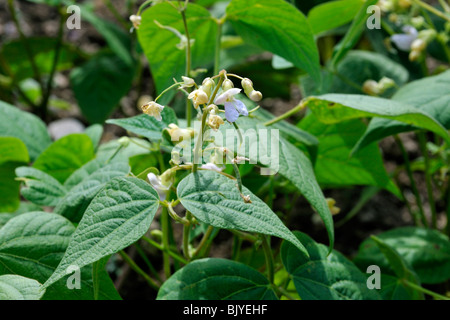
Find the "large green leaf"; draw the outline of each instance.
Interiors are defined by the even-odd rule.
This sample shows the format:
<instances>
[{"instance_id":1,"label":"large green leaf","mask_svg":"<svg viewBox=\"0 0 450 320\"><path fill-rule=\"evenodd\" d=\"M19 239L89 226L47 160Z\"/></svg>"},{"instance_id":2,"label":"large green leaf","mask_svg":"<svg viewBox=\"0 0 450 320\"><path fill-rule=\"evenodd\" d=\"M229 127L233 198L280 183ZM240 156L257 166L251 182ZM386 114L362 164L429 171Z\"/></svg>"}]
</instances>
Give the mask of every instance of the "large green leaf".
<instances>
[{"instance_id":1,"label":"large green leaf","mask_svg":"<svg viewBox=\"0 0 450 320\"><path fill-rule=\"evenodd\" d=\"M92 141L86 134L70 134L59 139L49 146L36 160L33 165L33 167L45 172L53 177L61 183L62 183L76 170L89 161L94 158L94 151Z\"/></svg>"},{"instance_id":2,"label":"large green leaf","mask_svg":"<svg viewBox=\"0 0 450 320\"><path fill-rule=\"evenodd\" d=\"M399 254L416 273L419 277L422 283L432 284L442 282L450 278L450 242L447 236L435 230L416 227L402 227L385 232L377 235L378 238L398 252ZM392 270L388 261L381 251L374 240L369 238L360 245L359 251L354 261L359 267L363 269L369 265L374 264L378 265L383 270Z\"/></svg>"},{"instance_id":3,"label":"large green leaf","mask_svg":"<svg viewBox=\"0 0 450 320\"><path fill-rule=\"evenodd\" d=\"M360 0L346 0L344 1L341 0L337 1L330 1L313 7L308 13L307 19L315 36L320 34L346 24L352 21L360 9L364 1Z\"/></svg>"},{"instance_id":4,"label":"large green leaf","mask_svg":"<svg viewBox=\"0 0 450 320\"><path fill-rule=\"evenodd\" d=\"M0 300L40 300L45 291L41 291L41 284L35 280L16 275L0 275Z\"/></svg>"},{"instance_id":5,"label":"large green leaf","mask_svg":"<svg viewBox=\"0 0 450 320\"><path fill-rule=\"evenodd\" d=\"M27 164L29 162L29 158L27 149L23 142L19 139L14 137L0 137L0 194L2 195L0 198L0 212L13 212L18 208L20 201L20 183L15 180L15 170L18 166Z\"/></svg>"},{"instance_id":6,"label":"large green leaf","mask_svg":"<svg viewBox=\"0 0 450 320\"><path fill-rule=\"evenodd\" d=\"M172 275L161 287L158 293L157 299L160 300L275 300L276 296L272 289L267 279L260 273L244 264L224 259L214 258L205 258L190 263Z\"/></svg>"},{"instance_id":7,"label":"large green leaf","mask_svg":"<svg viewBox=\"0 0 450 320\"><path fill-rule=\"evenodd\" d=\"M321 78L320 71L320 64L318 50L316 46L311 28L305 16L293 6L282 0L252 0L246 1L232 0L227 9L227 20L231 22L235 30L246 42L260 47L286 59L291 62L297 67L309 73L314 80L319 83Z\"/></svg>"},{"instance_id":8,"label":"large green leaf","mask_svg":"<svg viewBox=\"0 0 450 320\"><path fill-rule=\"evenodd\" d=\"M43 208L30 202L20 202L20 204L17 210L13 212L0 212L0 228L4 226L9 220L21 214L34 211L39 211Z\"/></svg>"},{"instance_id":9,"label":"large green leaf","mask_svg":"<svg viewBox=\"0 0 450 320\"><path fill-rule=\"evenodd\" d=\"M75 229L69 221L63 217L52 213L42 212L31 212L22 214L8 221L8 223L0 229L0 275L9 274L15 274L36 280L41 283L45 282L54 271L61 259L67 247L70 238ZM93 299L92 278L92 266L81 269L81 290L72 290L68 289L65 278L54 284L51 288L47 288L43 298L51 300L68 299ZM107 273L103 272L101 276L101 299L120 299Z\"/></svg>"},{"instance_id":10,"label":"large green leaf","mask_svg":"<svg viewBox=\"0 0 450 320\"><path fill-rule=\"evenodd\" d=\"M157 193L148 183L136 178L116 178L107 183L91 202L71 239L69 245L61 262L50 278L44 283L44 287L48 287L63 277L66 273L66 268L72 265L78 266L80 268L95 262L108 255L115 253L137 241L148 230L156 212L159 206L159 197Z\"/></svg>"},{"instance_id":11,"label":"large green leaf","mask_svg":"<svg viewBox=\"0 0 450 320\"><path fill-rule=\"evenodd\" d=\"M316 178L321 185L328 187L335 187L353 185L371 185L380 187L389 190L401 198L401 193L389 177L386 172L381 154L378 147L375 144L368 147L352 157L350 157L350 153L354 145L365 131L366 125L358 119L344 121L340 123L329 125L319 122L312 113L300 122L300 127L319 138L319 146L315 168Z\"/></svg>"},{"instance_id":12,"label":"large green leaf","mask_svg":"<svg viewBox=\"0 0 450 320\"><path fill-rule=\"evenodd\" d=\"M331 124L351 119L366 117L378 117L400 121L409 124L432 131L441 136L448 142L450 142L450 137L447 131L436 119L426 112L407 104L392 100L361 95L339 94L328 94L319 96L307 98L302 103L312 111L319 120L327 124Z\"/></svg>"},{"instance_id":13,"label":"large green leaf","mask_svg":"<svg viewBox=\"0 0 450 320\"><path fill-rule=\"evenodd\" d=\"M23 181L25 185L21 190L22 196L33 203L46 206L56 206L67 193L67 189L51 176L40 170L30 167L18 167L15 172L20 181Z\"/></svg>"},{"instance_id":14,"label":"large green leaf","mask_svg":"<svg viewBox=\"0 0 450 320\"><path fill-rule=\"evenodd\" d=\"M178 49L177 46L180 42L179 38L169 30L162 29L154 22L155 20L162 25L178 30L181 34L185 34L183 23L180 13L168 3L162 3L153 6L142 13L142 23L137 31L139 41L150 64L150 68L155 82L157 92L160 93L169 86L173 84L173 78L181 81L181 76L185 75L186 63L186 56L185 49ZM199 67L206 68L212 61L214 56L215 36L217 28L217 24L212 18L207 9L195 4L189 3L186 12L186 17L190 38L195 40L192 46L192 70ZM162 103L166 103L170 93L161 98Z\"/></svg>"},{"instance_id":15,"label":"large green leaf","mask_svg":"<svg viewBox=\"0 0 450 320\"><path fill-rule=\"evenodd\" d=\"M2 124L0 127L0 136L9 136L19 138L27 147L30 158L32 161L51 143L51 139L48 133L46 126L42 120L32 114L19 109L0 100L0 117L2 120Z\"/></svg>"},{"instance_id":16,"label":"large green leaf","mask_svg":"<svg viewBox=\"0 0 450 320\"><path fill-rule=\"evenodd\" d=\"M289 243L284 242L281 249L281 255L284 266L293 279L297 291L302 300L375 300L380 299L378 293L367 288L366 277L355 265L341 254L334 250L329 254L327 247L315 242L308 236L300 232L295 232L295 234L300 241L305 244L309 254L309 259L296 248Z\"/></svg>"},{"instance_id":17,"label":"large green leaf","mask_svg":"<svg viewBox=\"0 0 450 320\"><path fill-rule=\"evenodd\" d=\"M73 222L79 223L87 207L98 192L104 187L107 182L116 177L124 176L128 174L130 170L128 163L124 162L116 162L106 165L102 162L95 159L88 163L73 174L68 180L69 182L73 183L79 178L87 172L91 171L90 175L86 176L74 186L70 188L65 196L54 209L54 212L64 216ZM91 169L96 168L95 171ZM67 183L64 185L67 187Z\"/></svg>"},{"instance_id":18,"label":"large green leaf","mask_svg":"<svg viewBox=\"0 0 450 320\"><path fill-rule=\"evenodd\" d=\"M177 193L180 200L184 207L188 210L199 220L209 225L220 228L227 229L234 229L244 231L276 236L291 242L300 250L304 250L303 246L270 208L261 200L247 189L243 187L242 192L244 196L250 196L251 203L246 203L241 196L240 192L236 185L236 181L222 175L217 172L208 170L192 173L183 179L179 184L177 188Z\"/></svg>"},{"instance_id":19,"label":"large green leaf","mask_svg":"<svg viewBox=\"0 0 450 320\"><path fill-rule=\"evenodd\" d=\"M395 276L385 275L382 277L380 294L385 298L392 300L409 299L419 300L424 298L422 292L419 292L405 285L405 281L412 283L416 285L420 286L420 282L417 276L404 259L399 255L397 251L380 239L372 235L372 240L374 240L380 250L386 258L394 272Z\"/></svg>"},{"instance_id":20,"label":"large green leaf","mask_svg":"<svg viewBox=\"0 0 450 320\"><path fill-rule=\"evenodd\" d=\"M132 133L136 134L140 136L145 137L152 141L157 141L161 140L163 130L168 127L168 125L172 123L177 124L178 122L174 111L170 108L164 108L161 113L162 121L158 121L153 117L146 114L142 114L137 116L121 119L110 119L105 122L109 124L114 124L119 126Z\"/></svg>"},{"instance_id":21,"label":"large green leaf","mask_svg":"<svg viewBox=\"0 0 450 320\"><path fill-rule=\"evenodd\" d=\"M441 125L450 131L450 113L448 109L450 102L450 70L438 75L414 81L399 89L392 98L393 100L408 104L426 112L439 121ZM360 140L355 148L355 151L363 148L372 142L380 140L388 136L399 133L419 129L420 125L413 126L397 121L386 119L373 118L370 123L365 134Z\"/></svg>"},{"instance_id":22,"label":"large green leaf","mask_svg":"<svg viewBox=\"0 0 450 320\"><path fill-rule=\"evenodd\" d=\"M277 129L267 128L258 121L248 117L241 117L235 122L241 131L241 135L244 143L238 143L239 139L239 135L235 133L230 135L228 130L234 130L231 126L223 125L218 133L210 133L214 138L214 142L216 146L224 146L232 152L250 159L250 163L256 163L269 168L275 173L279 173L294 184L321 217L327 230L330 241L330 250L334 244L334 238L333 219L330 211L322 191L315 177L313 167L310 161L301 150L284 139L280 137ZM233 141L228 141L230 137Z\"/></svg>"},{"instance_id":23,"label":"large green leaf","mask_svg":"<svg viewBox=\"0 0 450 320\"><path fill-rule=\"evenodd\" d=\"M121 98L128 92L131 87L135 72L135 65L124 62L121 58L114 54L106 51L102 51L95 55L85 64L72 70L70 76L72 87L80 108L83 114L90 123L100 123L104 122L118 105Z\"/></svg>"}]
</instances>

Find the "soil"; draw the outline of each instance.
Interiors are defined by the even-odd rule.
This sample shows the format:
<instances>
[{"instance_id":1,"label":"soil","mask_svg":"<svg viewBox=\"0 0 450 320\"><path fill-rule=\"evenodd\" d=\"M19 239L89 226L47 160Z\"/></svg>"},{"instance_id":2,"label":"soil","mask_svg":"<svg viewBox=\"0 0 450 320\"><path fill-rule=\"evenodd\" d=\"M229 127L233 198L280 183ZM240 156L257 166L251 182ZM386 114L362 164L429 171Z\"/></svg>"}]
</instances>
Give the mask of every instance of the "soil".
<instances>
[{"instance_id":1,"label":"soil","mask_svg":"<svg viewBox=\"0 0 450 320\"><path fill-rule=\"evenodd\" d=\"M387 191L381 191L368 201L354 217L339 227L339 222L348 214L362 194L364 187L323 190L326 196L334 198L341 212L335 216L336 228L335 249L351 258L357 252L359 244L370 235L402 226L413 224L409 211L403 202ZM24 1L15 1L20 11L23 30L27 36L55 36L57 32L57 15L55 10L46 6ZM108 265L110 273L123 299L154 299L156 292L139 276L118 256L114 256ZM304 199L296 196L294 208L285 221L290 229L303 231L319 242L328 244L328 238L323 224ZM50 120L72 117L87 125L79 112L71 90L67 71L57 74L55 96L70 102L72 107L68 110L52 109ZM104 41L94 28L85 23L80 31L66 34L66 38L87 52L93 52L105 46ZM150 84L145 88L133 88L128 95L121 103L121 107L112 117L132 116L138 112L135 104L139 96L138 92L151 92L151 78L148 69L144 75ZM379 144L389 173L404 162L394 139L387 138ZM19 37L17 31L10 17L5 0L0 5L0 43ZM277 115L293 107L300 99L300 93L297 87L293 86L290 100L274 99L263 101L262 106ZM221 231L215 240L210 252L210 256L229 258L232 242L229 232ZM414 134L402 134L401 137L404 142L411 159L419 157L418 148ZM148 258L157 270L161 269L160 253L144 243L140 243ZM103 140L110 140L126 133L116 126L106 125ZM408 199L413 199L408 177L402 172L399 176L399 187L404 190ZM417 173L418 187L426 208L428 207L424 177ZM126 251L146 271L146 267L135 248L130 246ZM95 1L100 15L108 19L113 19L112 15L104 6L102 1ZM274 211L282 211L286 201L281 197L274 200ZM443 205L438 202L439 222L442 225L446 223ZM177 239L181 233L180 225L175 225L174 234ZM122 1L113 1L117 9ZM151 228L158 227L155 221Z\"/></svg>"}]
</instances>

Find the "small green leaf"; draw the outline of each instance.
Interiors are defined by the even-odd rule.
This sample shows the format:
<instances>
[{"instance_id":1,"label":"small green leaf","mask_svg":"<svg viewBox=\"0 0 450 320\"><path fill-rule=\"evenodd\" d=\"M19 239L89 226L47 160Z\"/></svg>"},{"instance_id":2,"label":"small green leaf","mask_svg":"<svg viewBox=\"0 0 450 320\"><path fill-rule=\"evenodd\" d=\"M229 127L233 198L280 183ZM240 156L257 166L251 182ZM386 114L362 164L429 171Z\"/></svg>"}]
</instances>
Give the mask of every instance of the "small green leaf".
<instances>
[{"instance_id":1,"label":"small green leaf","mask_svg":"<svg viewBox=\"0 0 450 320\"><path fill-rule=\"evenodd\" d=\"M20 109L6 103L7 102L0 101L0 117L2 120L2 126L0 126L0 136L7 136L19 138L26 146L28 150L30 158L32 161L37 158L40 153L49 145L51 144L51 139L48 133L45 123L33 114L20 110Z\"/></svg>"},{"instance_id":2,"label":"small green leaf","mask_svg":"<svg viewBox=\"0 0 450 320\"><path fill-rule=\"evenodd\" d=\"M89 161L94 158L94 153L92 141L86 134L70 134L59 139L49 146L36 160L33 165L33 167L49 174L62 183L76 170Z\"/></svg>"},{"instance_id":3,"label":"small green leaf","mask_svg":"<svg viewBox=\"0 0 450 320\"><path fill-rule=\"evenodd\" d=\"M417 227L402 227L385 232L377 235L378 238L397 252L409 266L411 266L420 279L422 283L431 284L440 283L450 278L450 241L447 236L435 230L428 229ZM362 270L369 265L376 264L383 270L392 270L388 261L373 239L366 239L360 246L358 253L354 259L354 261Z\"/></svg>"},{"instance_id":4,"label":"small green leaf","mask_svg":"<svg viewBox=\"0 0 450 320\"><path fill-rule=\"evenodd\" d=\"M308 13L307 19L315 36L335 28L345 25L353 20L359 11L364 1L360 0L347 0L343 1L339 0L340 1L330 1L313 7Z\"/></svg>"},{"instance_id":5,"label":"small green leaf","mask_svg":"<svg viewBox=\"0 0 450 320\"><path fill-rule=\"evenodd\" d=\"M295 238L291 232L268 206L261 200L244 187L242 191L244 196L250 196L251 203L246 203L242 198L235 181L214 171L201 171L195 173L191 173L180 182L177 188L177 193L180 200L184 207L188 210L199 220L209 225L220 228L227 229L234 229L244 231L276 236L291 242L300 250L304 251L302 244Z\"/></svg>"},{"instance_id":6,"label":"small green leaf","mask_svg":"<svg viewBox=\"0 0 450 320\"><path fill-rule=\"evenodd\" d=\"M246 1L232 0L227 9L227 20L231 22L237 33L248 43L260 47L286 59L291 62L297 67L309 73L314 80L319 84L321 80L319 55L311 29L305 16L293 6L282 0L252 0Z\"/></svg>"},{"instance_id":7,"label":"small green leaf","mask_svg":"<svg viewBox=\"0 0 450 320\"><path fill-rule=\"evenodd\" d=\"M309 108L319 120L327 124L331 124L351 119L367 117L378 117L395 120L414 125L418 127L432 131L444 138L446 141L450 142L450 137L447 131L437 120L427 113L410 105L387 99L361 95L337 94L328 94L309 98L302 102Z\"/></svg>"},{"instance_id":8,"label":"small green leaf","mask_svg":"<svg viewBox=\"0 0 450 320\"><path fill-rule=\"evenodd\" d=\"M206 258L199 260L193 261L172 275L161 287L158 293L157 299L160 300L276 300L276 296L271 288L267 279L260 273L244 264L224 259L214 258Z\"/></svg>"},{"instance_id":9,"label":"small green leaf","mask_svg":"<svg viewBox=\"0 0 450 320\"><path fill-rule=\"evenodd\" d=\"M51 176L40 170L30 167L18 167L15 172L19 180L23 181L25 185L21 190L21 193L23 197L32 202L39 205L50 206L56 206L67 193L67 189Z\"/></svg>"},{"instance_id":10,"label":"small green leaf","mask_svg":"<svg viewBox=\"0 0 450 320\"><path fill-rule=\"evenodd\" d=\"M131 87L135 72L135 64L128 64L116 55L106 51L101 51L90 59L87 63L72 70L70 75L70 79L74 93L83 114L90 123L103 123L117 106L121 98L128 92Z\"/></svg>"},{"instance_id":11,"label":"small green leaf","mask_svg":"<svg viewBox=\"0 0 450 320\"><path fill-rule=\"evenodd\" d=\"M176 29L180 34L185 35L183 23L180 12L167 3L161 3L151 7L142 13L142 23L137 31L139 42L150 64L150 68L155 82L157 92L160 93L168 87L173 84L173 77L177 80L181 81L181 76L186 75L185 56L186 54L185 49L178 49L176 44L180 44L180 40L175 34L168 30L162 29L154 22L155 20L161 25ZM192 45L192 70L199 67L205 68L213 61L217 24L212 18L208 10L198 5L189 2L186 11L186 19L189 32L190 38L195 40ZM169 93L160 98L163 104L167 102L169 97L174 96Z\"/></svg>"},{"instance_id":12,"label":"small green leaf","mask_svg":"<svg viewBox=\"0 0 450 320\"><path fill-rule=\"evenodd\" d=\"M103 126L99 124L95 124L93 125L92 125L87 128L86 129L84 133L90 137L91 139L95 150L97 149L100 143L103 133Z\"/></svg>"},{"instance_id":13,"label":"small green leaf","mask_svg":"<svg viewBox=\"0 0 450 320\"><path fill-rule=\"evenodd\" d=\"M66 275L66 267L74 265L80 268L95 262L108 255L115 253L137 241L148 230L156 212L159 206L159 197L157 193L148 183L136 178L115 178L108 183L95 197L90 204L72 237L62 260L50 278L44 283L44 287L48 287Z\"/></svg>"},{"instance_id":14,"label":"small green leaf","mask_svg":"<svg viewBox=\"0 0 450 320\"><path fill-rule=\"evenodd\" d=\"M0 300L40 300L45 291L41 291L41 284L35 280L27 278L17 275L0 275Z\"/></svg>"},{"instance_id":15,"label":"small green leaf","mask_svg":"<svg viewBox=\"0 0 450 320\"><path fill-rule=\"evenodd\" d=\"M367 288L366 277L355 265L334 249L330 254L326 246L317 243L308 236L300 232L294 232L297 238L304 244L309 254L309 259L290 243L284 242L281 249L281 255L284 266L293 279L297 292L302 300L376 300L380 299L379 295L375 292Z\"/></svg>"},{"instance_id":16,"label":"small green leaf","mask_svg":"<svg viewBox=\"0 0 450 320\"><path fill-rule=\"evenodd\" d=\"M114 124L119 126L130 132L146 138L152 141L157 141L161 140L162 136L162 131L169 126L168 125L172 123L177 124L178 122L174 111L170 108L165 107L161 113L162 121L158 121L153 117L146 114L142 114L137 116L121 119L111 119L105 122L109 124Z\"/></svg>"},{"instance_id":17,"label":"small green leaf","mask_svg":"<svg viewBox=\"0 0 450 320\"><path fill-rule=\"evenodd\" d=\"M75 229L69 221L63 217L52 213L42 212L28 212L20 215L10 220L0 231L0 275L13 273L22 276L44 283L51 275L60 261L67 247L70 238ZM44 300L58 300L62 299L75 300L93 299L92 266L80 269L80 289L72 290L67 287L66 277L45 290ZM102 283L100 297L102 299L121 299L105 271L100 278Z\"/></svg>"}]
</instances>

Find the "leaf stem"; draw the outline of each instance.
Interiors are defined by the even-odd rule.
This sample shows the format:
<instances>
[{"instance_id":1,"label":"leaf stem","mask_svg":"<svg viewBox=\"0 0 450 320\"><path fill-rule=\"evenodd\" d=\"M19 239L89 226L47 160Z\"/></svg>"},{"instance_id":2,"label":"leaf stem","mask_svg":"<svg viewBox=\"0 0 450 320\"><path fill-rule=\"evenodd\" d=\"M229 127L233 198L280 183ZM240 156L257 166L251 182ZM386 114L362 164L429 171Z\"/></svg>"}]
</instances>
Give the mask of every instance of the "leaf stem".
<instances>
[{"instance_id":1,"label":"leaf stem","mask_svg":"<svg viewBox=\"0 0 450 320\"><path fill-rule=\"evenodd\" d=\"M146 280L150 287L151 287L156 290L160 290L158 284L145 273L129 256L122 250L118 252L119 254L124 260L134 271L140 275Z\"/></svg>"},{"instance_id":2,"label":"leaf stem","mask_svg":"<svg viewBox=\"0 0 450 320\"><path fill-rule=\"evenodd\" d=\"M434 292L412 283L405 279L401 279L403 283L411 288L423 293L427 294L434 298L438 300L450 300L450 298L447 297Z\"/></svg>"},{"instance_id":3,"label":"leaf stem","mask_svg":"<svg viewBox=\"0 0 450 320\"><path fill-rule=\"evenodd\" d=\"M192 219L192 214L189 212L191 211L186 210L186 215L185 219L189 221L189 224L185 224L183 228L183 253L186 259L190 262L191 258L189 250L189 237L191 228L191 224L190 222Z\"/></svg>"},{"instance_id":4,"label":"leaf stem","mask_svg":"<svg viewBox=\"0 0 450 320\"><path fill-rule=\"evenodd\" d=\"M215 47L215 53L214 66L214 70L213 74L218 74L220 65L220 55L221 45L222 29L223 21L221 20L216 20L217 24L217 29Z\"/></svg>"},{"instance_id":5,"label":"leaf stem","mask_svg":"<svg viewBox=\"0 0 450 320\"><path fill-rule=\"evenodd\" d=\"M262 240L262 246L263 248L266 261L267 272L268 274L268 279L271 284L273 284L274 280L274 265L273 256L269 241L268 236L264 235L261 236Z\"/></svg>"},{"instance_id":6,"label":"leaf stem","mask_svg":"<svg viewBox=\"0 0 450 320\"><path fill-rule=\"evenodd\" d=\"M166 207L162 207L161 215L160 220L162 232L162 237L163 259L163 263L164 273L167 279L171 276L170 257L168 253L169 247L170 247L169 238L169 223L170 223L169 219L168 210Z\"/></svg>"},{"instance_id":7,"label":"leaf stem","mask_svg":"<svg viewBox=\"0 0 450 320\"><path fill-rule=\"evenodd\" d=\"M174 259L184 264L188 264L188 260L187 262L185 259L174 252L168 249L166 249L155 241L145 236L143 236L142 239L154 247L160 250L161 251L166 252Z\"/></svg>"},{"instance_id":8,"label":"leaf stem","mask_svg":"<svg viewBox=\"0 0 450 320\"><path fill-rule=\"evenodd\" d=\"M428 199L431 212L432 226L433 228L437 229L437 215L435 202L433 192L432 180L430 170L430 160L426 145L426 140L425 133L422 131L418 133L419 143L422 154L424 158L425 170L425 176L427 192Z\"/></svg>"},{"instance_id":9,"label":"leaf stem","mask_svg":"<svg viewBox=\"0 0 450 320\"><path fill-rule=\"evenodd\" d=\"M192 64L190 36L188 27L187 23L186 14L187 4L182 8L180 9L180 13L182 17L185 34L187 40L186 47L186 64L185 75L190 78L191 66L192 68L191 63ZM192 107L191 103L189 99L186 99L186 113L187 127L191 127L192 115Z\"/></svg>"},{"instance_id":10,"label":"leaf stem","mask_svg":"<svg viewBox=\"0 0 450 320\"><path fill-rule=\"evenodd\" d=\"M264 123L265 126L269 126L285 119L296 113L301 111L302 110L306 107L306 103L305 105L303 102L302 100L298 105L285 113L271 120Z\"/></svg>"},{"instance_id":11,"label":"leaf stem","mask_svg":"<svg viewBox=\"0 0 450 320\"><path fill-rule=\"evenodd\" d=\"M420 0L413 0L413 2L425 9L439 17L450 22L450 17L448 16L444 13L438 10L432 6Z\"/></svg>"},{"instance_id":12,"label":"leaf stem","mask_svg":"<svg viewBox=\"0 0 450 320\"><path fill-rule=\"evenodd\" d=\"M207 229L202 238L194 253L193 254L192 258L195 258L201 251L204 247L208 240L214 230L214 227L210 225Z\"/></svg>"}]
</instances>

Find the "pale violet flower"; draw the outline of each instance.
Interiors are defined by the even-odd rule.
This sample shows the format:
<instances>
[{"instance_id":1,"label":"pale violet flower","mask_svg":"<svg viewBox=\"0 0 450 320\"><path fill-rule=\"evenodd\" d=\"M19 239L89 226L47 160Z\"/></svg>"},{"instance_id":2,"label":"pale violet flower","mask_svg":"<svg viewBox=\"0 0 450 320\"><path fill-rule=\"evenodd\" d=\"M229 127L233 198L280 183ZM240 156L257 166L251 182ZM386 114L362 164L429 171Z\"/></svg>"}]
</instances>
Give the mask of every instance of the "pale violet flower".
<instances>
[{"instance_id":1,"label":"pale violet flower","mask_svg":"<svg viewBox=\"0 0 450 320\"><path fill-rule=\"evenodd\" d=\"M149 173L147 177L150 183L158 193L161 201L163 201L166 199L167 193L170 189L172 183L168 181L162 181L161 177L158 176L153 173Z\"/></svg>"},{"instance_id":2,"label":"pale violet flower","mask_svg":"<svg viewBox=\"0 0 450 320\"><path fill-rule=\"evenodd\" d=\"M405 51L410 51L411 49L411 44L412 44L415 39L416 41L418 34L418 32L414 27L407 25L402 28L403 34L395 34L391 36L391 40L400 50Z\"/></svg>"},{"instance_id":3,"label":"pale violet flower","mask_svg":"<svg viewBox=\"0 0 450 320\"><path fill-rule=\"evenodd\" d=\"M215 100L215 104L223 104L225 108L225 115L226 119L230 122L234 122L238 119L239 115L248 116L248 111L245 105L242 101L236 99L234 96L240 93L241 89L237 88L232 88L219 95Z\"/></svg>"}]
</instances>

